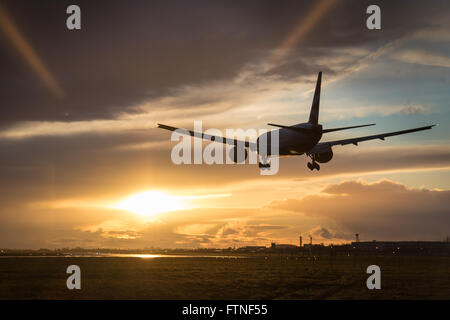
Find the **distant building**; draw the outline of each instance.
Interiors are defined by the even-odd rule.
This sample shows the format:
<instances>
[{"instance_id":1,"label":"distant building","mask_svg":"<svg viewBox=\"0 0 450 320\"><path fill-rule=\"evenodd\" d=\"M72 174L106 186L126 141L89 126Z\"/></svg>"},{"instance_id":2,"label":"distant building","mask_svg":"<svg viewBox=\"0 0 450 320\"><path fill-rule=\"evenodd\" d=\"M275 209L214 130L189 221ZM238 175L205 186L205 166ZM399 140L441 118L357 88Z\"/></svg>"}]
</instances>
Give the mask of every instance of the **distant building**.
<instances>
[{"instance_id":1,"label":"distant building","mask_svg":"<svg viewBox=\"0 0 450 320\"><path fill-rule=\"evenodd\" d=\"M274 242L272 242L269 250L272 252L283 252L298 251L300 247L296 245L290 244L277 244Z\"/></svg>"},{"instance_id":2,"label":"distant building","mask_svg":"<svg viewBox=\"0 0 450 320\"><path fill-rule=\"evenodd\" d=\"M309 247L309 248L314 247L324 247L324 244L322 243L318 244L306 244L303 246L304 248Z\"/></svg>"},{"instance_id":3,"label":"distant building","mask_svg":"<svg viewBox=\"0 0 450 320\"><path fill-rule=\"evenodd\" d=\"M244 246L246 247L241 247L237 249L237 251L246 252L258 252L268 249L264 246Z\"/></svg>"},{"instance_id":4,"label":"distant building","mask_svg":"<svg viewBox=\"0 0 450 320\"><path fill-rule=\"evenodd\" d=\"M291 244L275 244L275 247L273 248L280 249L291 249L298 248L298 246Z\"/></svg>"},{"instance_id":5,"label":"distant building","mask_svg":"<svg viewBox=\"0 0 450 320\"><path fill-rule=\"evenodd\" d=\"M360 251L385 253L394 254L438 254L450 251L450 243L443 241L380 241L372 240L374 241L358 242L352 242L351 245L354 248Z\"/></svg>"}]
</instances>

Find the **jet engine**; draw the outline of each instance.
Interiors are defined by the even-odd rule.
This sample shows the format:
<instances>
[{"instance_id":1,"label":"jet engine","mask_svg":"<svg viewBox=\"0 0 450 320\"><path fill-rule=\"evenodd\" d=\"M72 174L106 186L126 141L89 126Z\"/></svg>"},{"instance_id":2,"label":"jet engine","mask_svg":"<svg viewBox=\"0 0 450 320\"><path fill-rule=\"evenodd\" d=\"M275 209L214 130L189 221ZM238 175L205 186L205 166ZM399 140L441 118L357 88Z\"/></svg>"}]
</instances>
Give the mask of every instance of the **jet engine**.
<instances>
[{"instance_id":1,"label":"jet engine","mask_svg":"<svg viewBox=\"0 0 450 320\"><path fill-rule=\"evenodd\" d=\"M247 148L239 148L236 146L234 146L231 150L230 148L229 157L234 163L244 163L248 156L248 153Z\"/></svg>"},{"instance_id":2,"label":"jet engine","mask_svg":"<svg viewBox=\"0 0 450 320\"><path fill-rule=\"evenodd\" d=\"M312 157L313 161L315 161L321 163L325 163L330 161L333 157L333 153L331 149L330 147L330 149L324 152L318 153L313 154Z\"/></svg>"}]
</instances>

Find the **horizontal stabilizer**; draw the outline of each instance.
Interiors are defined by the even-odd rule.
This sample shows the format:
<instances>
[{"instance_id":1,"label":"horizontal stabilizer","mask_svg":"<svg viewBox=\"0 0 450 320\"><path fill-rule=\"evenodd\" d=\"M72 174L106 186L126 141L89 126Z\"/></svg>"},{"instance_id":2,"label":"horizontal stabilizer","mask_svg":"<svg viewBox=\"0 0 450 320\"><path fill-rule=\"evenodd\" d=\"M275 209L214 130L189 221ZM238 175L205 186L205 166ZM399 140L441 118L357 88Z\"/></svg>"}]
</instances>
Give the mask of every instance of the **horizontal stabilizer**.
<instances>
[{"instance_id":1,"label":"horizontal stabilizer","mask_svg":"<svg viewBox=\"0 0 450 320\"><path fill-rule=\"evenodd\" d=\"M277 124L268 123L267 125L273 126L281 128L288 129L294 131L301 132L306 133L304 132L309 132L313 131L313 129L297 127L281 125Z\"/></svg>"},{"instance_id":2,"label":"horizontal stabilizer","mask_svg":"<svg viewBox=\"0 0 450 320\"><path fill-rule=\"evenodd\" d=\"M337 131L349 129L364 127L371 126L375 125L375 123L371 124L367 124L363 125L352 126L337 128L327 129L323 129L322 132L325 133Z\"/></svg>"}]
</instances>

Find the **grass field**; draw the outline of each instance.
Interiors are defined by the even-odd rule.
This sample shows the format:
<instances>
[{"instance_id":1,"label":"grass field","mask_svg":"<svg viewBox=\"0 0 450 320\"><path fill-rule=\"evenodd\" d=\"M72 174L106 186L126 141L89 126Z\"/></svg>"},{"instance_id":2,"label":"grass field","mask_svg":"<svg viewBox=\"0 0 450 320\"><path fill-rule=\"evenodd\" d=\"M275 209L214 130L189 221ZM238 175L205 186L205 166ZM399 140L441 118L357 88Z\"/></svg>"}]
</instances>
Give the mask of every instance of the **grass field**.
<instances>
[{"instance_id":1,"label":"grass field","mask_svg":"<svg viewBox=\"0 0 450 320\"><path fill-rule=\"evenodd\" d=\"M113 257L72 257L0 258L0 299L450 299L450 257L384 257L380 256L366 257L321 257L315 260L297 256L256 256L242 259L201 257L183 258L158 258L152 259ZM379 265L381 269L381 290L368 290L366 286L366 267L373 264ZM81 290L67 290L66 285L66 267L73 264L81 267Z\"/></svg>"}]
</instances>

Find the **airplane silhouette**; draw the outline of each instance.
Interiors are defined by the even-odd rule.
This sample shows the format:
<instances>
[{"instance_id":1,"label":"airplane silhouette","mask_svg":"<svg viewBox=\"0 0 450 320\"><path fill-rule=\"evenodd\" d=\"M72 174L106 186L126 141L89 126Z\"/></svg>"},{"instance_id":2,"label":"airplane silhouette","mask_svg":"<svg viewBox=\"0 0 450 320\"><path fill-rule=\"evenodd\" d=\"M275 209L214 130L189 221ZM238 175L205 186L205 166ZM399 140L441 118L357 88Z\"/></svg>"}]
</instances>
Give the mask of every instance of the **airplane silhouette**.
<instances>
[{"instance_id":1,"label":"airplane silhouette","mask_svg":"<svg viewBox=\"0 0 450 320\"><path fill-rule=\"evenodd\" d=\"M436 124L421 127L398 131L347 139L323 142L320 141L324 133L376 125L374 123L337 128L325 129L318 123L322 72L319 72L308 122L289 126L270 123L267 125L278 127L279 144L279 150L277 155L272 155L270 146L271 140L270 131L259 136L256 142L243 141L235 139L230 139L184 129L179 132L189 135L211 141L234 145L230 155L234 162L244 162L248 155L247 148L253 151L257 151L261 156L260 147L260 141L265 141L268 145L262 157L264 161L259 163L259 168L270 168L270 164L266 162L268 157L273 156L292 156L306 154L311 160L306 166L311 170L320 170L320 165L317 163L325 163L330 161L333 157L332 146L352 144L357 145L360 142L370 140L379 139L383 140L387 137L431 129ZM180 128L170 126L162 124L158 124L158 128L174 131ZM239 153L238 144L245 147L244 153Z\"/></svg>"}]
</instances>

